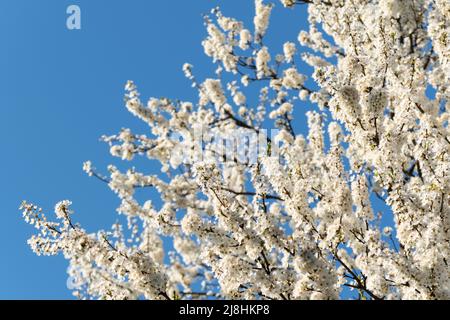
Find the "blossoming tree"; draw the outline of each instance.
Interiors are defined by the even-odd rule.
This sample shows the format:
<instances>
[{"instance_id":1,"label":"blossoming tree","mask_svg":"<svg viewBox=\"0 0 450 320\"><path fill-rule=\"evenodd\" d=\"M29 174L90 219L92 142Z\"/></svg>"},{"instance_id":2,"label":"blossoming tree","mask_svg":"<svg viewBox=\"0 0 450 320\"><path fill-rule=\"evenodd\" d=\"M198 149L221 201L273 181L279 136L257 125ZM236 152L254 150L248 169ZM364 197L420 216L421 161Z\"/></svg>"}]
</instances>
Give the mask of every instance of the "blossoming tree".
<instances>
[{"instance_id":1,"label":"blossoming tree","mask_svg":"<svg viewBox=\"0 0 450 320\"><path fill-rule=\"evenodd\" d=\"M101 175L88 161L83 166L88 175L104 180L122 201L118 211L129 223L114 225L111 230L88 233L73 220L69 200L56 204L56 220L51 220L35 205L24 202L22 206L25 219L39 230L28 242L38 255L63 254L71 262L69 271L75 295L82 298L125 299L184 299L201 298L268 299L340 299L349 287L360 299L450 299L450 132L448 126L450 103L450 2L446 0L281 0L287 11L298 5L308 5L309 30L299 32L298 41L286 42L281 53L275 54L263 43L273 5L257 0L254 30L214 9L205 20L208 35L202 43L206 54L219 66L214 77L198 82L189 63L182 68L200 95L194 103L167 99L151 99L145 104L132 81L127 83L125 99L127 109L150 126L149 136L134 134L128 129L104 138L114 156L127 160L139 155L158 160L162 167L161 175L145 175L133 169L123 172L111 165L108 176ZM293 132L294 110L309 105L307 136ZM164 204L158 209L149 201L137 201L135 191L139 188L154 188ZM306 78L298 66L299 59L313 67L314 87L305 85ZM240 148L222 141L244 135L246 143ZM385 202L390 212L373 212L374 199ZM392 227L381 227L380 222L385 214L394 215ZM277 129L271 135L266 129Z\"/></svg>"}]
</instances>

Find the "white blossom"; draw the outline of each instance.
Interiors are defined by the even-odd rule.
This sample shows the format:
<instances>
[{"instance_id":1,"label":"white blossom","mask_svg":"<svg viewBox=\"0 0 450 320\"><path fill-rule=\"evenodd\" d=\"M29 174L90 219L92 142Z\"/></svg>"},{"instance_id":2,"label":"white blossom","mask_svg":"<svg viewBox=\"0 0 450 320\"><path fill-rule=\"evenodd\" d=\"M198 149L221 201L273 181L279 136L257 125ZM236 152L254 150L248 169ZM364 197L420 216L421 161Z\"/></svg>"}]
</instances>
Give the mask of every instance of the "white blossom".
<instances>
[{"instance_id":1,"label":"white blossom","mask_svg":"<svg viewBox=\"0 0 450 320\"><path fill-rule=\"evenodd\" d=\"M257 77L260 79L270 74L270 69L268 63L270 62L271 58L267 47L263 47L263 48L259 50L256 56L256 63Z\"/></svg>"},{"instance_id":2,"label":"white blossom","mask_svg":"<svg viewBox=\"0 0 450 320\"><path fill-rule=\"evenodd\" d=\"M286 42L283 47L284 56L286 61L287 62L289 63L293 61L293 58L297 50L295 44L291 42Z\"/></svg>"},{"instance_id":3,"label":"white blossom","mask_svg":"<svg viewBox=\"0 0 450 320\"><path fill-rule=\"evenodd\" d=\"M265 34L269 24L269 20L272 8L272 6L270 5L265 5L262 0L255 0L256 12L254 19L255 30L256 36L257 39L261 39Z\"/></svg>"}]
</instances>

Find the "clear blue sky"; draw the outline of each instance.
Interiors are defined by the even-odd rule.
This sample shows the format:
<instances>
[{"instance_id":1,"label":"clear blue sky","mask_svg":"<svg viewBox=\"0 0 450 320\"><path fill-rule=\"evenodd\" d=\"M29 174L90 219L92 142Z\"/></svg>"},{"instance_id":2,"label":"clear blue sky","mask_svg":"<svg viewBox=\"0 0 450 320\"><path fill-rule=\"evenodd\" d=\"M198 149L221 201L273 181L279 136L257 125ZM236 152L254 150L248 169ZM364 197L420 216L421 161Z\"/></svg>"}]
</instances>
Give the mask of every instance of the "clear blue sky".
<instances>
[{"instance_id":1,"label":"clear blue sky","mask_svg":"<svg viewBox=\"0 0 450 320\"><path fill-rule=\"evenodd\" d=\"M73 218L90 231L109 227L117 218L115 211L119 201L105 185L81 172L83 160L92 160L99 170L105 169L107 164L117 162L109 156L108 148L98 140L102 134L114 134L124 127L129 127L138 132L145 133L147 128L123 108L123 86L129 78L138 84L144 98L164 96L192 101L196 95L180 70L184 62L191 62L200 76L213 75L213 69L200 44L205 34L201 15L219 4L226 15L235 16L251 23L253 11L253 0L217 1L213 0L169 1L130 0L1 0L0 5L0 134L1 140L0 175L0 263L0 298L66 299L72 297L66 286L66 261L61 257L36 257L25 243L34 230L22 221L18 208L22 199L35 202L51 213L57 200L72 199L77 214ZM283 41L296 40L299 30L306 27L305 8L283 9L278 0L272 19L273 26L266 41L280 52ZM80 5L82 12L82 30L70 31L66 29L66 8L71 4ZM144 171L155 170L148 163L140 162Z\"/></svg>"}]
</instances>

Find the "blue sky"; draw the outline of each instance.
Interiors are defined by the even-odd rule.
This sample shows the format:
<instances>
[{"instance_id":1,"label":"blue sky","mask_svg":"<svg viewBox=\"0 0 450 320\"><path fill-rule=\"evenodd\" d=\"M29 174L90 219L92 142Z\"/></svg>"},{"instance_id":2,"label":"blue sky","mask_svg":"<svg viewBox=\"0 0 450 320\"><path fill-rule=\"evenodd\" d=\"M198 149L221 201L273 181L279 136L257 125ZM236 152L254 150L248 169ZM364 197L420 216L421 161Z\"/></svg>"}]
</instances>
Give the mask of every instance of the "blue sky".
<instances>
[{"instance_id":1,"label":"blue sky","mask_svg":"<svg viewBox=\"0 0 450 320\"><path fill-rule=\"evenodd\" d=\"M91 159L99 170L104 170L109 163L118 163L109 155L108 148L98 140L102 134L114 134L125 126L143 134L148 130L140 121L127 112L123 105L124 84L130 79L136 82L144 98L162 96L194 101L196 94L180 70L184 62L191 62L200 78L213 75L213 66L204 54L200 43L205 34L201 15L218 5L222 7L224 14L237 17L251 24L254 7L252 0L238 1L193 0L189 1L109 0L1 0L0 5L0 120L0 131L2 155L0 159L0 247L1 251L0 276L0 298L49 299L66 299L72 297L66 286L66 274L67 262L61 257L36 257L25 243L34 230L22 221L18 208L22 199L35 202L51 213L56 202L66 198L72 200L76 211L74 218L90 231L108 227L118 219L115 210L119 202L114 194L102 183L85 175L82 171L82 162ZM286 11L277 0L277 6L273 13L272 28L266 41L279 52L284 41L296 40L299 30L306 28L305 7ZM72 4L79 5L82 11L82 30L69 31L66 27L66 8ZM151 163L141 161L139 168L146 172L156 170ZM296 125L301 133L303 129L303 120Z\"/></svg>"}]
</instances>

